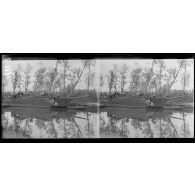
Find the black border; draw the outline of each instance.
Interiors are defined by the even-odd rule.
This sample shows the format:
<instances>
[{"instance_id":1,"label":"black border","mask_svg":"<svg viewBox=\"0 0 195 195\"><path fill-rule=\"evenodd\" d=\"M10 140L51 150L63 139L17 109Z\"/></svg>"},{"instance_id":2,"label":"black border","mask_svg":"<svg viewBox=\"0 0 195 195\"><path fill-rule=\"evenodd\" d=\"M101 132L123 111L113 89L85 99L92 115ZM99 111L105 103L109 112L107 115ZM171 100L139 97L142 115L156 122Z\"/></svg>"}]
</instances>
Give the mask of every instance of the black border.
<instances>
[{"instance_id":1,"label":"black border","mask_svg":"<svg viewBox=\"0 0 195 195\"><path fill-rule=\"evenodd\" d=\"M195 143L195 139L193 138L98 138L94 139L92 138L88 139L84 138L80 139L2 139L1 137L0 142L1 143Z\"/></svg>"},{"instance_id":2,"label":"black border","mask_svg":"<svg viewBox=\"0 0 195 195\"><path fill-rule=\"evenodd\" d=\"M68 59L110 59L108 58L117 59L165 59L163 58L170 59L179 59L194 58L195 54L193 53L1 53L2 57L4 55L14 60L33 60L40 59L45 60Z\"/></svg>"},{"instance_id":3,"label":"black border","mask_svg":"<svg viewBox=\"0 0 195 195\"><path fill-rule=\"evenodd\" d=\"M3 56L11 58L13 60L46 60L67 59L111 59L109 58L116 59L178 59L195 58L195 53L1 53L1 60ZM93 138L87 139L89 138L77 139L2 139L2 131L0 131L0 143L195 143L195 138ZM1 90L1 84L0 87Z\"/></svg>"}]
</instances>

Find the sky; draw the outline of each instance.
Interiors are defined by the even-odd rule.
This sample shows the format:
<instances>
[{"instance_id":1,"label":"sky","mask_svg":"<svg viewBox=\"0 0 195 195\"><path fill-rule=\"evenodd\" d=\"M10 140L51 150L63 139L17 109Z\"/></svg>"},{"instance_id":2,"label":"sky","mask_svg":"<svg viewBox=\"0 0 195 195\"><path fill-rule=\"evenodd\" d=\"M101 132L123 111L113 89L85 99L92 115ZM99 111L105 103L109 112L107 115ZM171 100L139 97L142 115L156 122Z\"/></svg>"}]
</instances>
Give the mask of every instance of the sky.
<instances>
[{"instance_id":1,"label":"sky","mask_svg":"<svg viewBox=\"0 0 195 195\"><path fill-rule=\"evenodd\" d=\"M106 76L111 69L113 68L114 64L117 64L119 68L124 64L128 65L129 71L127 75L127 84L125 88L127 90L128 90L130 78L130 74L135 68L142 67L142 68L147 67L151 67L152 65L152 60L148 59L144 60L145 59L96 59L96 64L93 70L96 74L96 78L95 79L93 88L97 89L99 81L97 75L101 74L100 73L104 76L105 84L102 90L107 92L108 88L106 80ZM30 63L33 67L31 74L31 81L32 81L29 87L31 91L33 86L33 81L35 80L34 76L33 76L37 69L41 67L54 67L56 63L56 60L18 60L16 61L11 61L4 63L4 68L5 66L4 72L6 75L8 79L8 85L7 85L5 90L8 91L12 91L11 79L11 75L12 73L17 67L20 64L23 69ZM193 67L194 62L191 58L188 63L191 63L191 67L188 67L188 72L190 72L190 83L188 88L186 89L193 89L194 87L194 65ZM179 65L176 59L167 59L166 58L165 63L167 67L177 68ZM81 60L69 60L72 69L73 68L80 67L81 69L82 64ZM78 84L76 88L77 89L85 89L87 88L86 84L84 80L84 76L82 76L81 80ZM181 82L180 84L179 78L174 84L171 89L182 89ZM59 66L59 73L62 68L63 67ZM157 67L158 69L158 65L154 65ZM24 86L22 89L24 90Z\"/></svg>"}]
</instances>

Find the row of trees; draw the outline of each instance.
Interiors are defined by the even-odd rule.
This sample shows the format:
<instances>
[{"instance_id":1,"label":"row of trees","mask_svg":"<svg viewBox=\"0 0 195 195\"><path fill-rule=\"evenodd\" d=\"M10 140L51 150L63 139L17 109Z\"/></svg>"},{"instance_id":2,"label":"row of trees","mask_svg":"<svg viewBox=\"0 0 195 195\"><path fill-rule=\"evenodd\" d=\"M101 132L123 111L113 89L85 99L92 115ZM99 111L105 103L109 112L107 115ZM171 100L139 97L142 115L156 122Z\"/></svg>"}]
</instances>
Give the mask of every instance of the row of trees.
<instances>
[{"instance_id":1,"label":"row of trees","mask_svg":"<svg viewBox=\"0 0 195 195\"><path fill-rule=\"evenodd\" d=\"M21 65L18 65L17 69L13 70L13 72L11 76L11 80L13 89L13 93L15 93L15 92L18 87L21 93L22 90L22 85L24 84L25 91L27 92L29 86L31 82L30 81L31 76L30 74L32 70L32 67L29 63L24 70L22 69Z\"/></svg>"},{"instance_id":2,"label":"row of trees","mask_svg":"<svg viewBox=\"0 0 195 195\"><path fill-rule=\"evenodd\" d=\"M106 76L104 79L103 75L100 75L100 88L104 87L106 78L109 93L113 90L116 92L119 91L124 94L124 89L128 87L128 88L131 93L138 92L155 92L155 93L168 95L172 86L178 79L179 72L180 74L179 81L183 87L183 92L189 84L190 78L190 74L187 69L190 65L186 59L178 60L178 67L174 68L164 63L166 62L162 59L156 60L156 59L152 61L151 67L141 68L137 62L136 65L139 68L134 68L129 75L129 69L126 64L122 65L120 69L116 63ZM127 87L128 81L129 85Z\"/></svg>"},{"instance_id":3,"label":"row of trees","mask_svg":"<svg viewBox=\"0 0 195 195\"><path fill-rule=\"evenodd\" d=\"M182 84L184 92L189 84L190 78L190 73L188 72L188 68L190 65L186 59L178 60L178 67L176 68L170 67L170 64L166 64L164 60L160 59L158 60L153 60L151 66L151 67L140 68L139 63L136 64L137 68L136 68L129 73L129 67L124 63L120 68L116 63L113 67L108 73L105 78L101 73L100 76L100 89L101 91L104 87L106 83L110 94L112 91L124 93L127 87L131 93L137 92L157 92L160 94L162 93L168 95L173 84L177 81L179 76L181 86ZM18 88L20 92L24 86L25 92L29 91L30 84L32 84L34 92L52 92L52 93L57 91L64 94L68 94L71 96L75 88L79 82L83 79L86 85L86 89L89 91L94 84L95 72L94 70L95 62L94 60L81 60L81 67L73 68L68 60L57 60L54 66L46 68L41 64L40 68L32 75L33 68L29 63L23 70L21 65L18 65L17 69L13 70L11 77L11 81L14 94ZM2 90L4 90L8 82L5 76L3 74L2 83Z\"/></svg>"},{"instance_id":4,"label":"row of trees","mask_svg":"<svg viewBox=\"0 0 195 195\"><path fill-rule=\"evenodd\" d=\"M11 77L12 88L14 94L18 89L21 93L23 86L26 92L29 91L29 87L32 82L32 87L34 92L48 92L50 93L59 92L64 94L68 92L70 97L71 96L75 88L80 81L82 76L86 84L88 92L94 84L95 72L94 70L95 62L94 60L81 60L81 67L75 68L71 68L70 61L66 60L57 60L54 66L46 68L40 63L40 68L36 70L33 76L32 73L33 67L29 64L23 69L21 65L17 65L17 69L13 70ZM3 92L5 87L8 83L6 78L4 75L3 84ZM34 81L31 80L34 76Z\"/></svg>"},{"instance_id":5,"label":"row of trees","mask_svg":"<svg viewBox=\"0 0 195 195\"><path fill-rule=\"evenodd\" d=\"M117 93L119 86L122 94L124 91L125 86L127 83L127 78L128 68L126 64L124 64L121 68L120 70L119 67L115 64L113 69L109 71L109 72L106 76L109 92L110 95L111 92L113 88ZM105 82L102 80L104 79L102 75L100 75L100 88L104 86Z\"/></svg>"}]
</instances>

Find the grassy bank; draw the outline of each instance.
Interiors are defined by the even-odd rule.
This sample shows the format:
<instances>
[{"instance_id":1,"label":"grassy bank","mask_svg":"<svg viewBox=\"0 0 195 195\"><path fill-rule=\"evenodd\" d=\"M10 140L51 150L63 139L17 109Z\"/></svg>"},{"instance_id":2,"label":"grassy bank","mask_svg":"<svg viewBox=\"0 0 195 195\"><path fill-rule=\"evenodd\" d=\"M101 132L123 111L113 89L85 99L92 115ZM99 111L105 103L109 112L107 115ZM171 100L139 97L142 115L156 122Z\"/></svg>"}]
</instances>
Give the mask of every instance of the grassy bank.
<instances>
[{"instance_id":1,"label":"grassy bank","mask_svg":"<svg viewBox=\"0 0 195 195\"><path fill-rule=\"evenodd\" d=\"M145 99L141 97L131 95L127 95L127 96L105 101L101 101L101 103L106 104L114 104L119 105L136 106L145 106ZM173 99L168 101L167 100L167 105L178 105L189 104L193 104L193 102L194 102L192 97L188 97L186 98ZM170 96L173 97L177 97L175 96Z\"/></svg>"},{"instance_id":2,"label":"grassy bank","mask_svg":"<svg viewBox=\"0 0 195 195\"><path fill-rule=\"evenodd\" d=\"M102 101L103 104L107 104L105 103L112 104L126 105L129 106L143 106L145 105L145 101L144 98L140 98L132 96L129 96L125 97L121 97L114 99L106 101L107 102Z\"/></svg>"}]
</instances>

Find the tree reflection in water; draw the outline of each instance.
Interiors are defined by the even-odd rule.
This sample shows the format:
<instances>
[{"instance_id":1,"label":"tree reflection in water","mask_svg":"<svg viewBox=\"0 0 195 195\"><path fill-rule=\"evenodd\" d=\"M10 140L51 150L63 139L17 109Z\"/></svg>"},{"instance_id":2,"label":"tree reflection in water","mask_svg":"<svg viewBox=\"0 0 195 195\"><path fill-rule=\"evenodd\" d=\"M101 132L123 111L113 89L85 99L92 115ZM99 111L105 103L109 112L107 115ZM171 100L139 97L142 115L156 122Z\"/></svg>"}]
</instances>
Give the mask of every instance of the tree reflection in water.
<instances>
[{"instance_id":1,"label":"tree reflection in water","mask_svg":"<svg viewBox=\"0 0 195 195\"><path fill-rule=\"evenodd\" d=\"M185 113L183 113L183 119L184 121L182 127L181 125L181 129L184 129L183 133L183 137L186 138L186 137L190 137L190 127L188 123L186 123L185 117Z\"/></svg>"},{"instance_id":2,"label":"tree reflection in water","mask_svg":"<svg viewBox=\"0 0 195 195\"><path fill-rule=\"evenodd\" d=\"M99 113L87 112L60 112L54 111L54 112L39 110L34 111L28 110L3 110L2 114L3 138L79 138L92 138L100 135L100 137L105 138L170 138L186 138L194 136L192 123L193 114L189 113L174 113L170 112L166 113L160 112L147 112L131 110L109 110L107 109ZM96 117L99 117L100 121L99 125L100 129L97 129Z\"/></svg>"},{"instance_id":3,"label":"tree reflection in water","mask_svg":"<svg viewBox=\"0 0 195 195\"><path fill-rule=\"evenodd\" d=\"M42 139L43 135L43 130L46 130L46 126L44 122L43 121L39 119L35 119L35 123L38 128L39 128L40 132L40 136Z\"/></svg>"},{"instance_id":4,"label":"tree reflection in water","mask_svg":"<svg viewBox=\"0 0 195 195\"><path fill-rule=\"evenodd\" d=\"M91 123L89 119L90 115L90 114L88 111L86 114L87 119L86 117L87 123L85 126L85 129L87 129L86 135L89 139L90 138L94 136L94 130L93 123Z\"/></svg>"},{"instance_id":5,"label":"tree reflection in water","mask_svg":"<svg viewBox=\"0 0 195 195\"><path fill-rule=\"evenodd\" d=\"M110 137L108 136L115 137L127 138L129 132L126 125L126 118L119 120L115 115L110 113L108 116L108 123L107 125L101 114L100 115L100 134L102 134L102 137Z\"/></svg>"},{"instance_id":6,"label":"tree reflection in water","mask_svg":"<svg viewBox=\"0 0 195 195\"><path fill-rule=\"evenodd\" d=\"M185 123L187 123L185 119L185 115L183 112L183 118L184 119L172 116L175 113L167 112L168 113L160 112L146 112L145 117L141 118L139 114L137 118L136 119L136 114L132 111L128 113L126 111L126 118L122 112L115 111L111 111L107 112L107 116L105 118L104 114L100 114L100 132L103 136L101 137L107 137L111 136L115 133L115 137L122 135L124 136L122 137L149 138L173 138L186 137L190 137L192 136L190 132L190 125ZM180 121L173 122L172 119L173 118ZM178 128L178 124L180 125ZM190 122L189 120L188 123Z\"/></svg>"},{"instance_id":7,"label":"tree reflection in water","mask_svg":"<svg viewBox=\"0 0 195 195\"><path fill-rule=\"evenodd\" d=\"M94 116L91 112L84 113L80 113L85 115L85 118L81 117L79 112L65 112L51 111L53 112L47 111L42 111L41 115L38 110L34 111L28 110L16 110L13 109L8 111L4 111L2 114L3 134L3 138L55 138L53 139L60 138L89 138L94 137L94 129L96 128L93 123L94 121L92 120Z\"/></svg>"},{"instance_id":8,"label":"tree reflection in water","mask_svg":"<svg viewBox=\"0 0 195 195\"><path fill-rule=\"evenodd\" d=\"M9 120L5 115L5 113L2 114L2 123L4 120L3 129L3 137L12 138L16 137L17 138L30 138L30 133L32 132L32 128L30 126L30 118L27 118L25 119L18 114L14 112L12 113L13 121L10 125Z\"/></svg>"},{"instance_id":9,"label":"tree reflection in water","mask_svg":"<svg viewBox=\"0 0 195 195\"><path fill-rule=\"evenodd\" d=\"M54 121L54 120L52 117L51 119L47 126L47 133L49 136L49 138L57 138L57 132L55 128Z\"/></svg>"}]
</instances>

